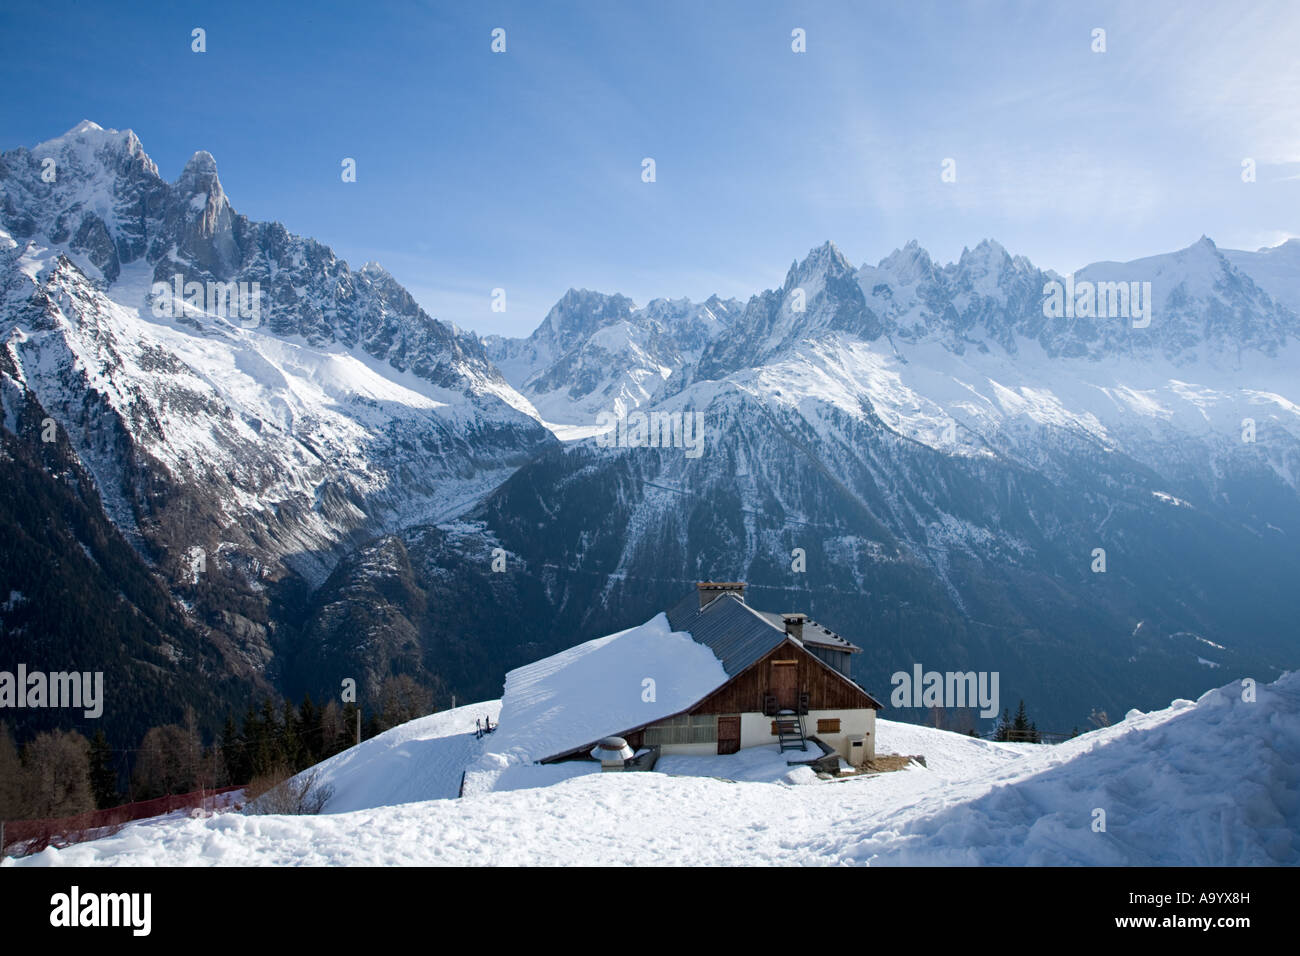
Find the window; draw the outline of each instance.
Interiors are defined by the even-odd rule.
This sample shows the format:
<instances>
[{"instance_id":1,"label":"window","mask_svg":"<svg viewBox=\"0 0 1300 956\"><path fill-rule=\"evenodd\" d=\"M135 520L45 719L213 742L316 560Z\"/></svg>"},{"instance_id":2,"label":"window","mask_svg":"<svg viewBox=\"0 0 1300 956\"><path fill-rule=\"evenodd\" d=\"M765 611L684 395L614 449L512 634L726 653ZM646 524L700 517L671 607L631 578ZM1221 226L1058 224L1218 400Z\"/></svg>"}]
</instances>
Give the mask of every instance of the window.
<instances>
[{"instance_id":1,"label":"window","mask_svg":"<svg viewBox=\"0 0 1300 956\"><path fill-rule=\"evenodd\" d=\"M681 715L650 726L646 728L644 742L646 746L703 743L715 743L717 739L717 715L708 715Z\"/></svg>"},{"instance_id":2,"label":"window","mask_svg":"<svg viewBox=\"0 0 1300 956\"><path fill-rule=\"evenodd\" d=\"M840 732L840 719L836 718L830 719L819 719L817 721L817 733L836 733Z\"/></svg>"}]
</instances>

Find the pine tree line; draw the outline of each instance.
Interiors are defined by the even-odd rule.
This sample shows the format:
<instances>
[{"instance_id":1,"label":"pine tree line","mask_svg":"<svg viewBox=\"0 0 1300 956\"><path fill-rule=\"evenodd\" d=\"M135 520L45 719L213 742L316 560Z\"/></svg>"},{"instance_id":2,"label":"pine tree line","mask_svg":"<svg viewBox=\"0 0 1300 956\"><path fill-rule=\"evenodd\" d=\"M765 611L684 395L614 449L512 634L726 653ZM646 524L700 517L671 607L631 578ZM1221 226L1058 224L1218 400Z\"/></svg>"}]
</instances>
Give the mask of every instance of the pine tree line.
<instances>
[{"instance_id":1,"label":"pine tree line","mask_svg":"<svg viewBox=\"0 0 1300 956\"><path fill-rule=\"evenodd\" d=\"M1028 718L1024 701L1021 698L1014 718L1009 718L1008 712L1005 708L993 738L995 741L1014 742L1041 743L1043 739L1034 722Z\"/></svg>"}]
</instances>

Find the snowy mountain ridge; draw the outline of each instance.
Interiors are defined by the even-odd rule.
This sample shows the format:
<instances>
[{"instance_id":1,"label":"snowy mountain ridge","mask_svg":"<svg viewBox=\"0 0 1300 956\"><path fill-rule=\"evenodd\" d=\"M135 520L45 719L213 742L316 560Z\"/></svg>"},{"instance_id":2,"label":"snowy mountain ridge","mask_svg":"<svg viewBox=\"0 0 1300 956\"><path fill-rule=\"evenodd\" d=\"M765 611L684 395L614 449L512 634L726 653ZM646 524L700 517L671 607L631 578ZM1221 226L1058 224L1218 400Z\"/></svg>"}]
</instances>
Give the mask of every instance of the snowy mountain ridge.
<instances>
[{"instance_id":1,"label":"snowy mountain ridge","mask_svg":"<svg viewBox=\"0 0 1300 956\"><path fill-rule=\"evenodd\" d=\"M667 394L670 380L697 361L704 348L720 335L741 308L741 303L713 296L698 305L686 299L654 299L641 309L624 296L569 289L527 339L486 338L487 352L509 381L529 397L547 422L570 426L588 426L604 409L622 415Z\"/></svg>"},{"instance_id":2,"label":"snowy mountain ridge","mask_svg":"<svg viewBox=\"0 0 1300 956\"><path fill-rule=\"evenodd\" d=\"M1296 315L1277 300L1300 275L1249 276L1252 254L1225 254L1204 238L1185 250L1128 264L1100 263L1079 271L1079 282L1151 282L1154 302L1146 328L1122 318L1044 317L1044 286L1060 278L986 240L943 267L913 242L874 265L857 268L830 242L792 265L781 288L757 295L688 363L666 376L664 390L634 407L644 413L693 411L706 421L706 452L696 461L673 449L600 447L596 440L573 442L530 463L470 515L534 574L555 574L552 601L533 614L585 621L592 633L665 605L694 579L745 580L782 606L805 608L825 620L856 620L875 651L857 664L868 687L916 658L945 654L964 670L978 663L1031 687L1048 671L1077 676L1043 703L1056 721L1074 721L1093 707L1129 706L1205 686L1220 655L1199 653L1202 638L1243 657L1232 667L1294 667L1294 630L1277 566L1300 569L1292 543L1300 531L1300 367ZM1223 591L1222 562L1253 567L1249 609ZM568 422L596 431L597 415L625 413L627 405L574 403ZM566 309L593 308L598 298L573 298ZM1071 663L1085 648L1092 657L1083 674ZM1247 630L1239 613L1223 614L1228 602L1256 620ZM568 328L601 327L571 316Z\"/></svg>"}]
</instances>

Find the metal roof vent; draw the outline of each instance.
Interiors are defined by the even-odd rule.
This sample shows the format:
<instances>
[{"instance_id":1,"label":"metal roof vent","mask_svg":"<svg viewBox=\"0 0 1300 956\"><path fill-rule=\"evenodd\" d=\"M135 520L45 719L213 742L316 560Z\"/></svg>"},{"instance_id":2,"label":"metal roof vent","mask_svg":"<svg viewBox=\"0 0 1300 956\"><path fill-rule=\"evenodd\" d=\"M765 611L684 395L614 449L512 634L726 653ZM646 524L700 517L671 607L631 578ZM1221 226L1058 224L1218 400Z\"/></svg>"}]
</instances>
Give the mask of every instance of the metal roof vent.
<instances>
[{"instance_id":1,"label":"metal roof vent","mask_svg":"<svg viewBox=\"0 0 1300 956\"><path fill-rule=\"evenodd\" d=\"M628 745L624 738L613 736L603 738L590 754L593 758L600 761L603 772L622 771L626 760L634 756L634 752Z\"/></svg>"}]
</instances>

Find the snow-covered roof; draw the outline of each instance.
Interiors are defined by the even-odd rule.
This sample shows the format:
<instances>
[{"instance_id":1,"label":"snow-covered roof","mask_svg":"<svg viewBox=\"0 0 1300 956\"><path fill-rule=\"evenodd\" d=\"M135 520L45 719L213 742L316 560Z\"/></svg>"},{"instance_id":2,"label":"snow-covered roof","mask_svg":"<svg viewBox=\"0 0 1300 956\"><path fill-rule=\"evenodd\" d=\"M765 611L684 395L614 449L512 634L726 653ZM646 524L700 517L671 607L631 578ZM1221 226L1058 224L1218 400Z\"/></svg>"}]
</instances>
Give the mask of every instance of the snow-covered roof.
<instances>
[{"instance_id":1,"label":"snow-covered roof","mask_svg":"<svg viewBox=\"0 0 1300 956\"><path fill-rule=\"evenodd\" d=\"M667 616L661 612L645 624L579 645L542 660L510 671L506 677L499 728L492 742L492 750L538 761L591 744L611 733L667 718L689 707L728 681L728 673L710 648L671 628Z\"/></svg>"}]
</instances>

